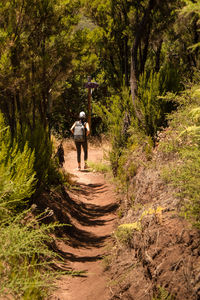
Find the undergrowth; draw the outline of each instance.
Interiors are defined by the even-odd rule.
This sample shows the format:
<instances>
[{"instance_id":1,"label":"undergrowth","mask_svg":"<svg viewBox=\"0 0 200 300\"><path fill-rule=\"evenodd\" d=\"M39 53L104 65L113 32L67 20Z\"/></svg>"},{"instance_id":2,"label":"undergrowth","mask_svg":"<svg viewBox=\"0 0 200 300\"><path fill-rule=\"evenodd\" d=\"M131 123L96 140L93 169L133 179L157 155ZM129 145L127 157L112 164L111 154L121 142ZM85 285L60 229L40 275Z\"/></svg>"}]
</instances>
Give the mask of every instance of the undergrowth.
<instances>
[{"instance_id":1,"label":"undergrowth","mask_svg":"<svg viewBox=\"0 0 200 300\"><path fill-rule=\"evenodd\" d=\"M196 226L200 229L200 105L200 91L199 86L193 86L178 95L170 93L165 96L166 101L174 101L177 110L168 115L168 127L164 130L165 134L165 138L158 142L158 149L164 156L167 163L163 162L162 173L161 175L167 184L172 185L176 191L176 197L179 197L182 214ZM120 155L114 148L111 155L117 155L117 171L115 177L122 189L126 194L128 201L131 202L134 186L134 178L140 165L146 167L153 166L151 161L153 156L154 143L152 138L139 128L133 120L129 127L127 139L125 144L120 147Z\"/></svg>"},{"instance_id":2,"label":"undergrowth","mask_svg":"<svg viewBox=\"0 0 200 300\"><path fill-rule=\"evenodd\" d=\"M21 213L14 217L7 218L6 220L0 222L0 295L5 297L9 295L16 299L43 299L48 293L54 279L59 275L58 271L53 270L52 265L58 255L47 246L52 240L49 234L59 225L57 224L52 224L48 225L42 224L38 225L40 220L45 217L45 213L36 217L31 216L31 211L29 210Z\"/></svg>"},{"instance_id":3,"label":"undergrowth","mask_svg":"<svg viewBox=\"0 0 200 300\"><path fill-rule=\"evenodd\" d=\"M174 186L177 191L176 196L179 197L182 207L182 212L186 218L187 218L196 226L200 229L200 108L199 104L200 96L200 90L194 86L192 89L185 92L180 96L175 99L182 104L180 109L176 112L169 116L170 122L169 121L170 128L165 139L159 144L159 149L168 155L172 154L173 158L168 165L163 168L162 175L163 179L169 184Z\"/></svg>"},{"instance_id":4,"label":"undergrowth","mask_svg":"<svg viewBox=\"0 0 200 300\"><path fill-rule=\"evenodd\" d=\"M35 191L36 179L36 174L34 169L34 165L35 157L34 152L28 147L28 143L25 143L24 147L20 149L19 145L16 141L12 141L10 130L6 125L2 114L0 114L0 220L2 216L4 219L6 214L9 211L13 211L18 208L22 209L27 201Z\"/></svg>"},{"instance_id":5,"label":"undergrowth","mask_svg":"<svg viewBox=\"0 0 200 300\"><path fill-rule=\"evenodd\" d=\"M105 174L105 173L109 173L111 170L111 169L110 165L100 162L92 162L88 161L88 165L91 170L95 172L99 172Z\"/></svg>"},{"instance_id":6,"label":"undergrowth","mask_svg":"<svg viewBox=\"0 0 200 300\"><path fill-rule=\"evenodd\" d=\"M119 225L117 229L114 233L114 236L116 240L122 244L131 246L130 245L133 237L134 231L136 231L141 232L143 228L142 225L142 221L146 216L153 215L155 216L157 220L161 221L162 217L162 215L163 207L159 206L156 208L151 208L144 210L143 211L139 217L138 215L137 221L136 221L132 223L128 223Z\"/></svg>"},{"instance_id":7,"label":"undergrowth","mask_svg":"<svg viewBox=\"0 0 200 300\"><path fill-rule=\"evenodd\" d=\"M40 221L54 212L47 210L41 215L35 217L29 208L27 211L27 206L30 207L30 198L35 192L38 179L44 183L50 172L44 174L40 176L36 169L36 165L35 160L39 154L35 154L36 148L31 147L29 141L21 140L25 137L12 138L9 126L6 125L3 115L0 112L0 293L1 299L20 299L24 300L32 299L36 300L43 299L47 296L53 285L54 279L62 273L56 270L55 265L56 261L62 259L49 247L52 241L51 234L55 228L63 225L53 224L46 225ZM45 150L44 143L38 147L44 154L41 158L40 162L42 167L42 159L45 160Z\"/></svg>"}]
</instances>

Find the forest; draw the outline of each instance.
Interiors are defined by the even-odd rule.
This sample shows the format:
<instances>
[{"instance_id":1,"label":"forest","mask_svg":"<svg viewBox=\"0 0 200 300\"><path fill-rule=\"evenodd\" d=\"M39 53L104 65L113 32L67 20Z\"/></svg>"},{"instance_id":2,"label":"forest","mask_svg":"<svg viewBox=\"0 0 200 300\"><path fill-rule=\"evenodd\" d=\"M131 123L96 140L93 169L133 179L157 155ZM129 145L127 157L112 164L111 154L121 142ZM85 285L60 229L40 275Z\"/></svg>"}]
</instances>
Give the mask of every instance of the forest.
<instances>
[{"instance_id":1,"label":"forest","mask_svg":"<svg viewBox=\"0 0 200 300\"><path fill-rule=\"evenodd\" d=\"M1 0L0 7L0 183L0 299L42 299L48 299L53 280L66 272L55 269L55 262L60 259L51 246L53 232L66 224L45 221L53 212L47 207L42 211L35 209L35 204L44 192L50 194L55 187L66 185L70 190L70 176L60 168L56 153L55 140L59 142L71 138L70 128L82 110L88 114L88 89L85 84L90 80L98 84L98 88L92 89L91 137L100 141L104 138L110 141L109 162L113 178L126 198L124 206L125 210L138 206L135 188L137 171L141 168L155 165L153 154L156 150L163 152L161 162L168 161L161 171L163 181L175 190L179 203L178 207L182 217L198 232L200 227L200 60L200 2L196 0L93 0ZM182 298L171 298L160 289L154 296L153 300L176 299ZM129 230L122 233L119 229L116 233L118 240L128 238ZM199 289L191 299L200 299Z\"/></svg>"}]
</instances>

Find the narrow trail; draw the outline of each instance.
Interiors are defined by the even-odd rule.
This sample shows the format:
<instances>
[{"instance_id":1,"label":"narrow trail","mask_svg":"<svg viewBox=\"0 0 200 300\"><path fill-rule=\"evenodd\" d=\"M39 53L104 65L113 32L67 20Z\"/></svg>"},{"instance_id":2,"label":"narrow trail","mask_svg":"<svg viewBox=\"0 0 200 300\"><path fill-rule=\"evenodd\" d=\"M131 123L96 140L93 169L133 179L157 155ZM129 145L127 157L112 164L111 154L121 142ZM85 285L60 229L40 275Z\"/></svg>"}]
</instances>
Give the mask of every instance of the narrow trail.
<instances>
[{"instance_id":1,"label":"narrow trail","mask_svg":"<svg viewBox=\"0 0 200 300\"><path fill-rule=\"evenodd\" d=\"M76 170L77 165L76 160L76 149L70 150L65 145L65 162L64 166L65 170L71 174L76 182L76 189L69 192L71 203L69 211L69 217L70 221L73 225L68 243L60 242L59 247L60 251L64 254L70 269L85 272L82 276L75 277L65 276L58 283L58 289L55 293L52 299L67 300L108 300L110 293L108 285L108 279L103 270L102 257L106 254L113 230L116 219L116 212L117 204L116 195L112 186L106 182L103 174L85 171L80 171ZM89 149L89 161L98 162L102 161L103 157L103 148L92 147L90 144Z\"/></svg>"}]
</instances>

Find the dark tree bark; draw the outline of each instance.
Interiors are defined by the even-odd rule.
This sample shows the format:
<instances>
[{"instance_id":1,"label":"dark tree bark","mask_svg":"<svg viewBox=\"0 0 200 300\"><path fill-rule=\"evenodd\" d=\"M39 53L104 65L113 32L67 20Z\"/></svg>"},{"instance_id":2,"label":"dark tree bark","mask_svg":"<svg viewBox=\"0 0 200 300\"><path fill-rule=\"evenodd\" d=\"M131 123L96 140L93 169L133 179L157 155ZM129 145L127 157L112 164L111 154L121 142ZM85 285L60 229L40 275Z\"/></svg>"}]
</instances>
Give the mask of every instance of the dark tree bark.
<instances>
[{"instance_id":1,"label":"dark tree bark","mask_svg":"<svg viewBox=\"0 0 200 300\"><path fill-rule=\"evenodd\" d=\"M15 99L17 111L16 110L17 115L19 118L19 122L21 131L22 131L23 119L22 111L21 109L20 94L19 90L16 90L15 97L14 97Z\"/></svg>"},{"instance_id":2,"label":"dark tree bark","mask_svg":"<svg viewBox=\"0 0 200 300\"><path fill-rule=\"evenodd\" d=\"M129 84L129 74L130 70L129 65L129 53L128 38L129 37L125 36L124 41L124 69L125 81L125 85L128 86ZM129 26L128 9L129 4L126 0L125 2L122 2L122 10L125 26L127 27Z\"/></svg>"},{"instance_id":3,"label":"dark tree bark","mask_svg":"<svg viewBox=\"0 0 200 300\"><path fill-rule=\"evenodd\" d=\"M199 21L198 17L196 16L193 21L193 36L194 44L197 44L199 41L200 36L199 31L198 21ZM198 61L199 51L199 47L197 47L194 52L193 58L193 62L195 67L198 67Z\"/></svg>"},{"instance_id":4,"label":"dark tree bark","mask_svg":"<svg viewBox=\"0 0 200 300\"><path fill-rule=\"evenodd\" d=\"M35 66L33 60L31 66L32 76L31 74L33 87L32 90L32 96L31 94L32 100L32 123L33 129L35 128L36 114L36 97L34 88L35 78Z\"/></svg>"},{"instance_id":5,"label":"dark tree bark","mask_svg":"<svg viewBox=\"0 0 200 300\"><path fill-rule=\"evenodd\" d=\"M124 43L124 65L125 81L125 85L128 86L129 84L129 64L128 60L129 56L128 38L126 37L125 36Z\"/></svg>"},{"instance_id":6,"label":"dark tree bark","mask_svg":"<svg viewBox=\"0 0 200 300\"><path fill-rule=\"evenodd\" d=\"M13 95L12 94L10 98L11 102L11 123L10 125L12 138L14 138L14 135L16 127L16 113L15 115L16 110L15 99Z\"/></svg>"},{"instance_id":7,"label":"dark tree bark","mask_svg":"<svg viewBox=\"0 0 200 300\"><path fill-rule=\"evenodd\" d=\"M0 104L1 109L6 119L7 122L11 127L12 123L12 118L10 106L10 102L11 96L9 92L7 91L5 92L3 92L2 95L1 99ZM11 133L14 134L14 132ZM9 102L8 100L9 98Z\"/></svg>"},{"instance_id":8,"label":"dark tree bark","mask_svg":"<svg viewBox=\"0 0 200 300\"><path fill-rule=\"evenodd\" d=\"M143 50L141 63L140 70L140 74L142 74L143 73L145 68L145 64L147 59L149 44L150 32L150 28L151 24L148 24L147 26L147 30L145 36L144 42L144 46Z\"/></svg>"},{"instance_id":9,"label":"dark tree bark","mask_svg":"<svg viewBox=\"0 0 200 300\"><path fill-rule=\"evenodd\" d=\"M162 38L159 42L159 43L156 53L156 57L155 68L155 72L159 72L160 66L160 58L162 47L163 42Z\"/></svg>"}]
</instances>

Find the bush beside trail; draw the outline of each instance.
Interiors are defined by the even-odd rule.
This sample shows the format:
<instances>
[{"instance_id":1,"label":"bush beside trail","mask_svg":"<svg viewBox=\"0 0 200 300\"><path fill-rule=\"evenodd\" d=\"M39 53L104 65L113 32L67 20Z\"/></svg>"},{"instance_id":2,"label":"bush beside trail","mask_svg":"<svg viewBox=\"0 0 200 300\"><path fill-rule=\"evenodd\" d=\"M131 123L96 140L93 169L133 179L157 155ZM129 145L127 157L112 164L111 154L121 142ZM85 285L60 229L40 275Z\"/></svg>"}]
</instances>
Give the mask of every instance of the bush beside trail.
<instances>
[{"instance_id":1,"label":"bush beside trail","mask_svg":"<svg viewBox=\"0 0 200 300\"><path fill-rule=\"evenodd\" d=\"M199 156L200 158L199 137L199 102L200 96L198 88L193 86L191 90L187 90L179 96L174 96L174 101L179 104L179 109L168 117L170 126L159 132L155 147L151 146L147 139L141 139L142 135L137 131L129 138L129 147L123 151L120 158L121 164L119 164L117 180L121 184L122 198L121 206L119 210L119 223L113 236L114 240L114 246L110 256L106 257L106 268L112 273L110 284L113 295L110 299L187 299L196 300L200 298L199 263L199 248L200 240L199 225L200 173Z\"/></svg>"},{"instance_id":2,"label":"bush beside trail","mask_svg":"<svg viewBox=\"0 0 200 300\"><path fill-rule=\"evenodd\" d=\"M30 140L26 139L23 140L24 136L21 133L13 139L10 131L10 127L6 125L2 114L0 114L0 192L0 295L4 300L7 296L16 299L44 299L51 289L55 278L61 272L54 269L53 266L58 259L58 255L48 247L53 241L51 235L56 227L61 226L55 223L43 224L41 222L53 213L46 208L42 214L38 211L36 205L31 205L32 201L31 197L35 194L36 188L49 182L49 168L44 172L45 176L41 176L35 160L41 152L45 153L43 144L41 143L36 156L35 149L30 147ZM40 168L44 166L45 155L41 155L40 160ZM51 162L50 157L46 163L49 166ZM57 176L55 172L54 181ZM37 184L40 180L40 185Z\"/></svg>"}]
</instances>

